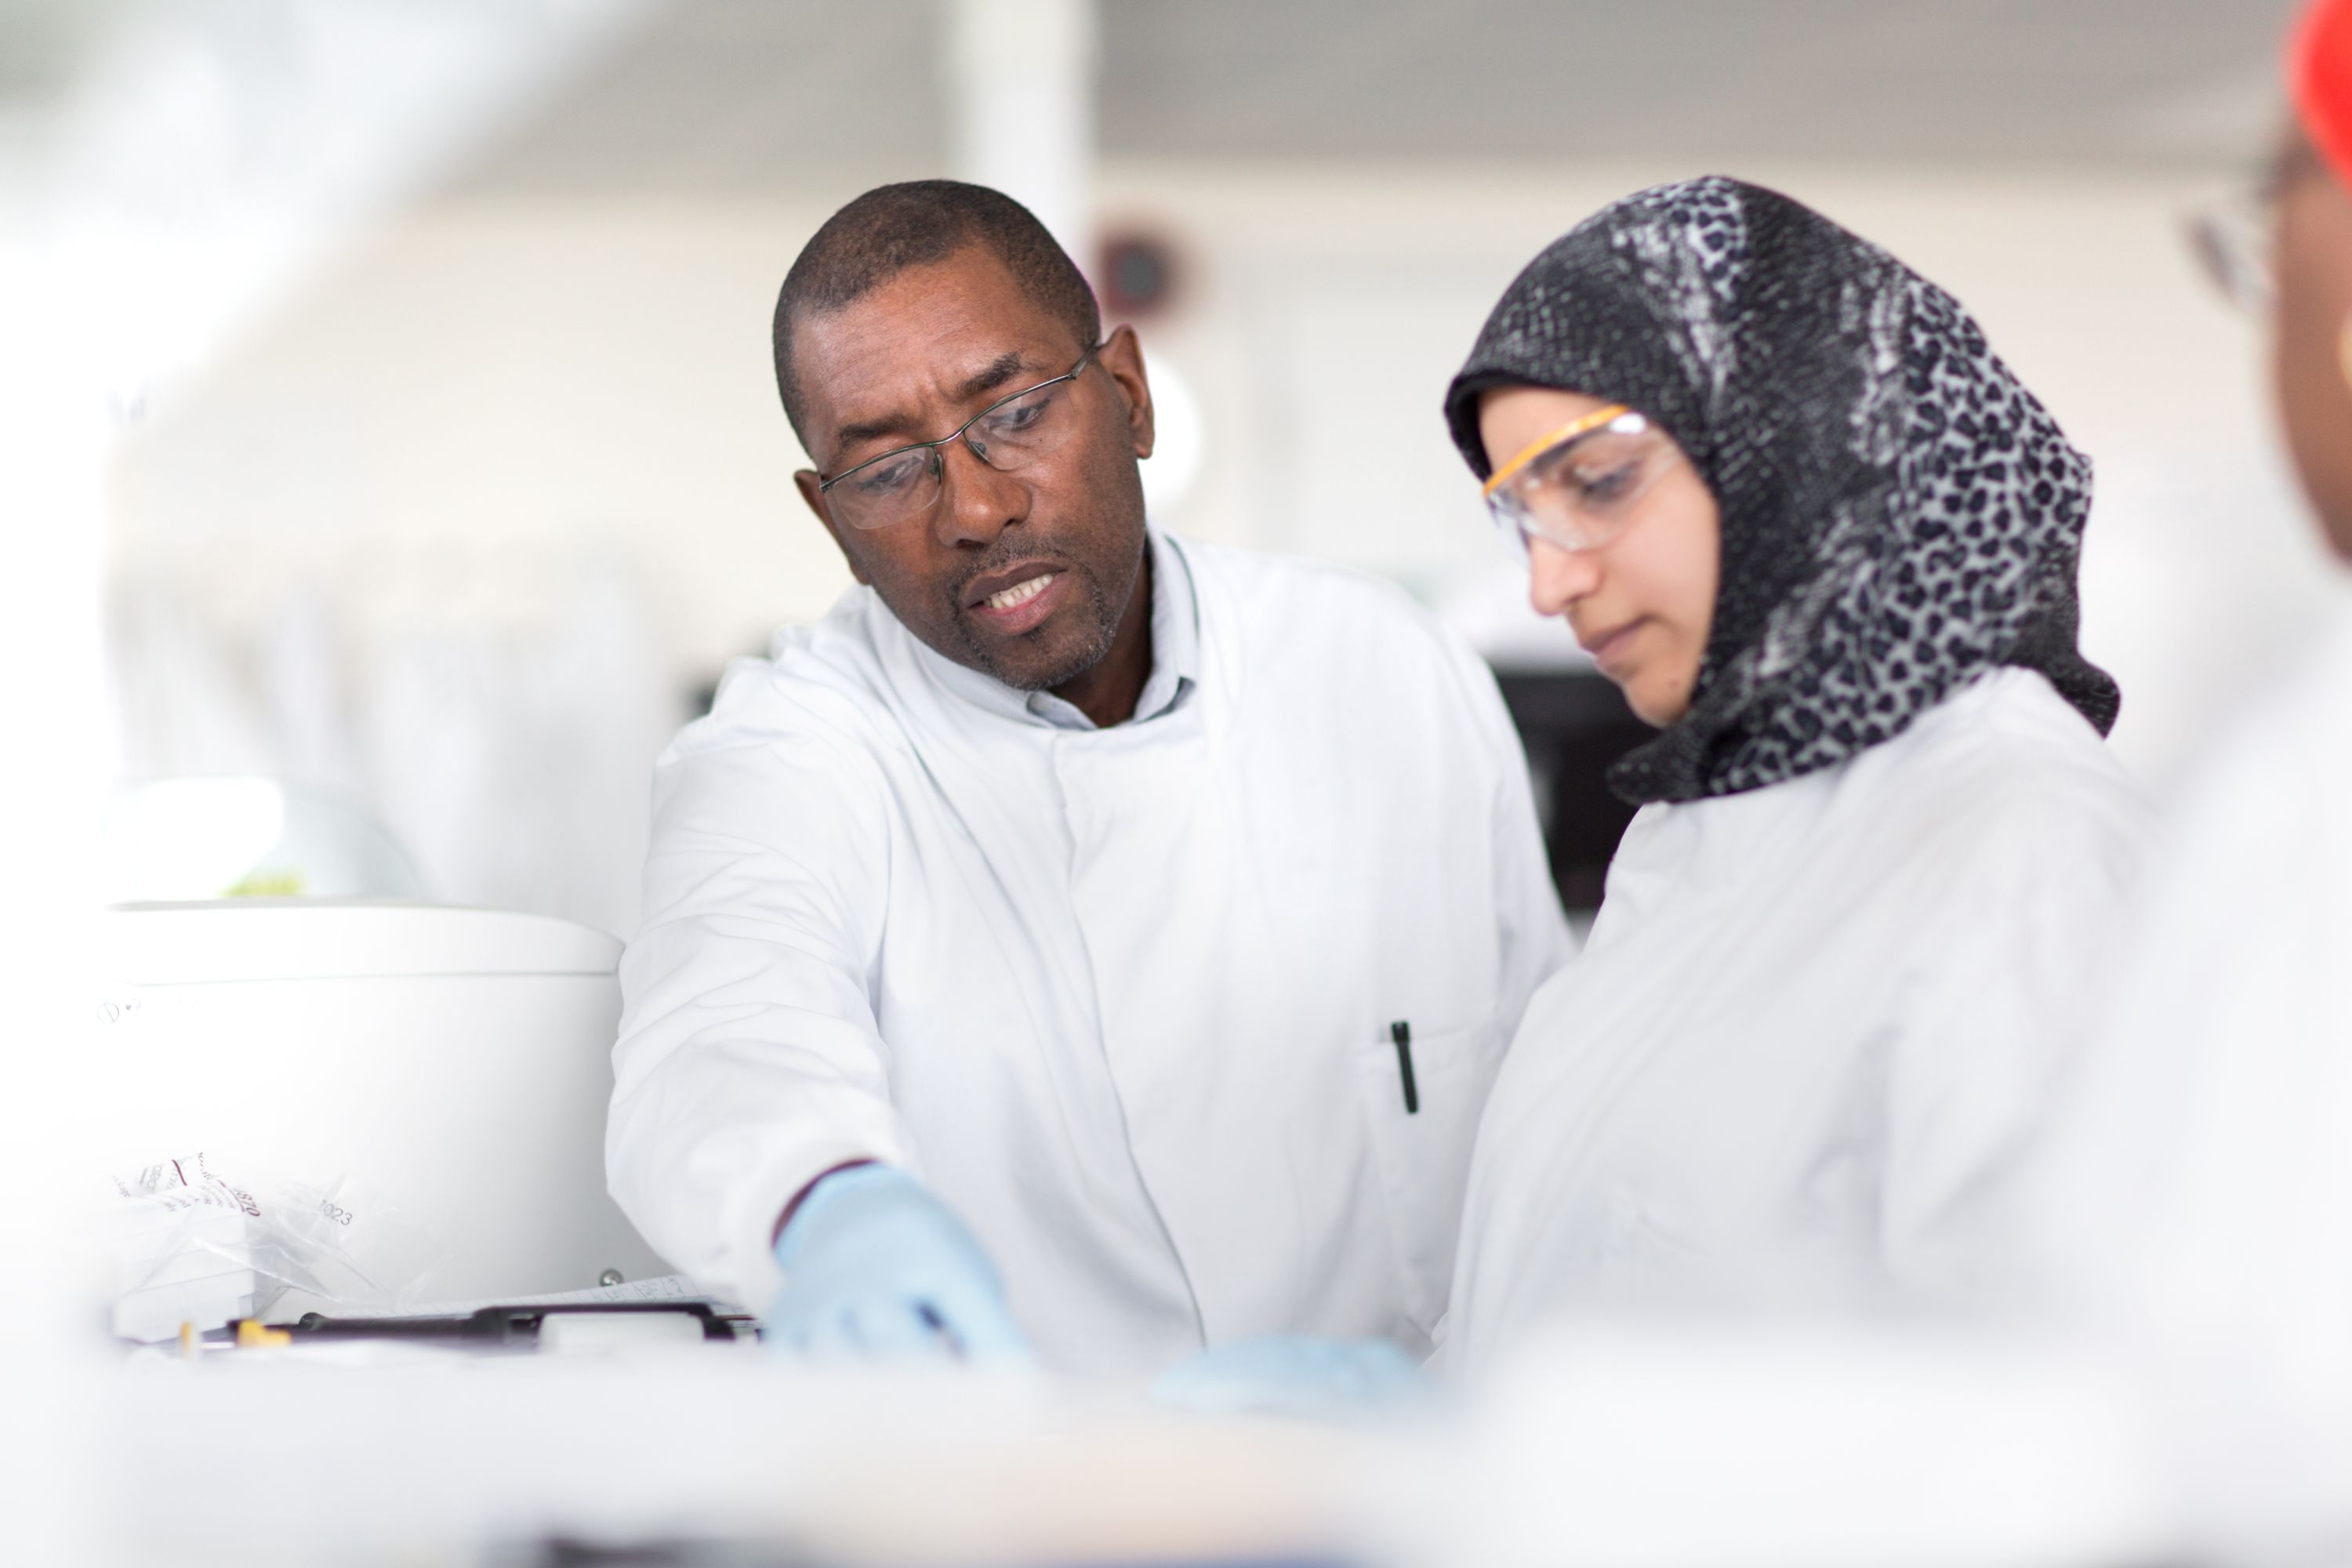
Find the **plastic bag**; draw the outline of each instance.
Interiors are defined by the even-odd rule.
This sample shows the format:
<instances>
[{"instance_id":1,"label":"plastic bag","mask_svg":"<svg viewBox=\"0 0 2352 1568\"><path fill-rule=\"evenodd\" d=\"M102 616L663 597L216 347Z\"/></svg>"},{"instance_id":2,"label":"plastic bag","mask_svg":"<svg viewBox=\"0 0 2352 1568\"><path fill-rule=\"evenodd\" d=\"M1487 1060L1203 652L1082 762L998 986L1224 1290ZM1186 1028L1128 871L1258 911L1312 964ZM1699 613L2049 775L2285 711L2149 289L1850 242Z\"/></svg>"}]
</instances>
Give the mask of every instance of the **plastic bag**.
<instances>
[{"instance_id":1,"label":"plastic bag","mask_svg":"<svg viewBox=\"0 0 2352 1568\"><path fill-rule=\"evenodd\" d=\"M360 1315L394 1314L419 1300L442 1254L426 1235L386 1206L373 1205L346 1180L323 1188L280 1176L242 1171L232 1176L200 1152L158 1163L117 1184L118 1202L107 1223L106 1241L114 1267L113 1328L118 1336L149 1342L172 1337L185 1321L203 1331L241 1317L289 1317L315 1307Z\"/></svg>"}]
</instances>

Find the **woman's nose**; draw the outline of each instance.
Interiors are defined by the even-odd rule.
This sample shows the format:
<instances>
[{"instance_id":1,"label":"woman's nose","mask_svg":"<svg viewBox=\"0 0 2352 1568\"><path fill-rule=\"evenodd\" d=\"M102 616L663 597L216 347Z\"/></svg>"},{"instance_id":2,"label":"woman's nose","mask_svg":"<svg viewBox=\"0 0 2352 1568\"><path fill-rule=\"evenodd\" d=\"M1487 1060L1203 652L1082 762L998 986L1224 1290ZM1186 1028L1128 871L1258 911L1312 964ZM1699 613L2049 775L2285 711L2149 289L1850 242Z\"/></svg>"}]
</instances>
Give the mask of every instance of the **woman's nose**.
<instances>
[{"instance_id":1,"label":"woman's nose","mask_svg":"<svg viewBox=\"0 0 2352 1568\"><path fill-rule=\"evenodd\" d=\"M1601 569L1596 552L1570 552L1538 537L1528 540L1531 604L1538 613L1547 616L1561 616L1574 604L1595 590L1601 582Z\"/></svg>"}]
</instances>

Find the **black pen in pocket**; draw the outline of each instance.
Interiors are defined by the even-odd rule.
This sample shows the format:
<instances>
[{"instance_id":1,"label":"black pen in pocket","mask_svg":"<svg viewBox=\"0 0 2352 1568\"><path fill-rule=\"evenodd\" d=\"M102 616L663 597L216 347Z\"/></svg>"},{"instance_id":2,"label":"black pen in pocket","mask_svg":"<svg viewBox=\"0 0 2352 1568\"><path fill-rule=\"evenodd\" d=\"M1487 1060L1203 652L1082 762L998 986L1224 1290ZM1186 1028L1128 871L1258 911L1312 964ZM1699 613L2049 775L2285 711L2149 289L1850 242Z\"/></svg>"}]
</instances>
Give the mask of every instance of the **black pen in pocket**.
<instances>
[{"instance_id":1,"label":"black pen in pocket","mask_svg":"<svg viewBox=\"0 0 2352 1568\"><path fill-rule=\"evenodd\" d=\"M1398 1058L1404 1106L1408 1114L1418 1114L1418 1093L1411 1049L1411 1027L1408 1021L1399 1020L1391 1024L1390 1032Z\"/></svg>"}]
</instances>

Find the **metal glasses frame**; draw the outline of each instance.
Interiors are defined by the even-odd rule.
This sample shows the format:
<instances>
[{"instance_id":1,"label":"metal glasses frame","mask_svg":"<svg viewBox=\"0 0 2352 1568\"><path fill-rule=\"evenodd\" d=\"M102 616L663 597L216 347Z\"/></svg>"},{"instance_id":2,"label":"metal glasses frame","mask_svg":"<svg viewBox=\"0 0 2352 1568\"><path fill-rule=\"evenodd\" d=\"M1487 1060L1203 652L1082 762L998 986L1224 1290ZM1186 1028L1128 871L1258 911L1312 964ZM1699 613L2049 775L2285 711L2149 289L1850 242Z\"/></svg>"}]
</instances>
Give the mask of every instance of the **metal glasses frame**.
<instances>
[{"instance_id":1,"label":"metal glasses frame","mask_svg":"<svg viewBox=\"0 0 2352 1568\"><path fill-rule=\"evenodd\" d=\"M937 478L940 450L965 437L972 426L1004 406L1046 388L1076 380L1104 345L1099 342L1087 348L1069 371L999 398L971 416L955 430L934 440L909 443L881 453L858 463L830 479L820 479L819 493L828 495L835 485L869 468L908 453L929 449L933 453L934 474ZM986 456L975 447L973 457L986 464Z\"/></svg>"}]
</instances>

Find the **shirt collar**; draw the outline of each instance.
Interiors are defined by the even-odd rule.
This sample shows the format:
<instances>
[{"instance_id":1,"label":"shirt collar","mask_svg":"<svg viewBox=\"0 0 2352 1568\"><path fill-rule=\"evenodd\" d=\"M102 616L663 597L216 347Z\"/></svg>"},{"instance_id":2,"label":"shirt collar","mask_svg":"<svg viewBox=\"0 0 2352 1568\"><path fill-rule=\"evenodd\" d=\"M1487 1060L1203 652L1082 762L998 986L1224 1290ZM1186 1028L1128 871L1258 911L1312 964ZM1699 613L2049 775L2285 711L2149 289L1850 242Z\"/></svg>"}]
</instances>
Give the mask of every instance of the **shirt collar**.
<instances>
[{"instance_id":1,"label":"shirt collar","mask_svg":"<svg viewBox=\"0 0 2352 1568\"><path fill-rule=\"evenodd\" d=\"M1146 722L1181 707L1197 685L1201 645L1195 586L1181 548L1156 529L1147 533L1150 559L1152 666L1129 723ZM989 712L1025 724L1066 731L1093 731L1098 727L1077 707L1046 691L1022 691L942 656L912 637L919 655L943 685L961 697Z\"/></svg>"}]
</instances>

